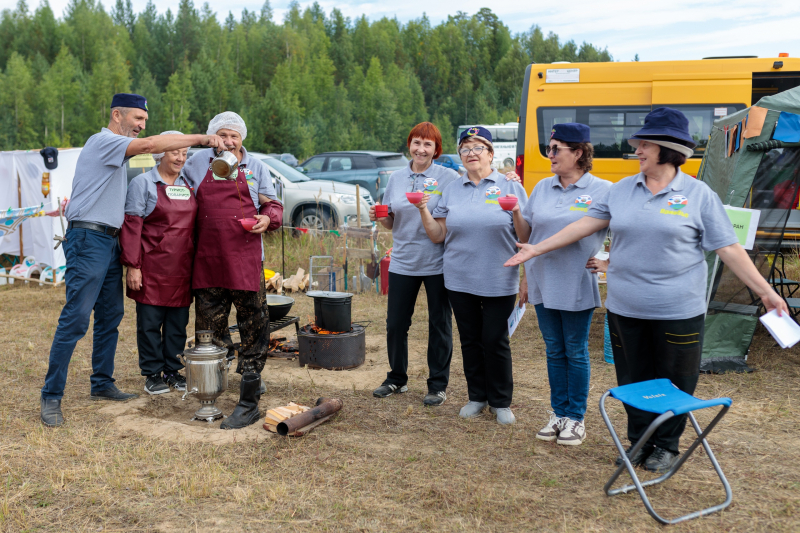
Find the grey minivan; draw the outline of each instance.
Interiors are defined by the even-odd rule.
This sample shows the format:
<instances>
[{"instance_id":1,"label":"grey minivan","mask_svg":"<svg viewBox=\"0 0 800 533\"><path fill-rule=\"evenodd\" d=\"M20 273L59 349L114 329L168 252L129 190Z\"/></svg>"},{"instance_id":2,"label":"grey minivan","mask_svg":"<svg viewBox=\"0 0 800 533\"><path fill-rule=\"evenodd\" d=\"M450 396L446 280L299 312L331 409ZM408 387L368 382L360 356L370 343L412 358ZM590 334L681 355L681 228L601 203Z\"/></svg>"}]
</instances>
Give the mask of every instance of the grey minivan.
<instances>
[{"instance_id":1,"label":"grey minivan","mask_svg":"<svg viewBox=\"0 0 800 533\"><path fill-rule=\"evenodd\" d=\"M316 155L308 159L301 164L304 173L313 180L329 180L359 185L363 189L368 190L374 199L382 199L390 174L395 171L408 165L408 159L401 153L374 151L346 151L344 152L328 152Z\"/></svg>"}]
</instances>

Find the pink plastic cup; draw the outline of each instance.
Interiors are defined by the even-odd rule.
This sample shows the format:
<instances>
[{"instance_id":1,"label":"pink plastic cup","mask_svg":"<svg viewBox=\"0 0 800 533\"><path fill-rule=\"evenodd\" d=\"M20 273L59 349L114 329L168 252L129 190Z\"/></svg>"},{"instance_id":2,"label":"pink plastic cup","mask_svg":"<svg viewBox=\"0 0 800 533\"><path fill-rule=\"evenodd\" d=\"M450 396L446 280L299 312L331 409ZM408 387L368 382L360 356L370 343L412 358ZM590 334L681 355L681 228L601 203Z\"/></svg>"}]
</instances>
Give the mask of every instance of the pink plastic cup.
<instances>
[{"instance_id":1,"label":"pink plastic cup","mask_svg":"<svg viewBox=\"0 0 800 533\"><path fill-rule=\"evenodd\" d=\"M239 220L243 228L247 231L251 231L253 228L258 222L258 220L254 218L245 218Z\"/></svg>"},{"instance_id":2,"label":"pink plastic cup","mask_svg":"<svg viewBox=\"0 0 800 533\"><path fill-rule=\"evenodd\" d=\"M518 202L518 197L513 197L507 196L498 198L498 202L500 206L503 210L512 210Z\"/></svg>"},{"instance_id":3,"label":"pink plastic cup","mask_svg":"<svg viewBox=\"0 0 800 533\"><path fill-rule=\"evenodd\" d=\"M415 204L419 203L422 199L424 193L420 192L407 192L406 195L407 198L410 203Z\"/></svg>"},{"instance_id":4,"label":"pink plastic cup","mask_svg":"<svg viewBox=\"0 0 800 533\"><path fill-rule=\"evenodd\" d=\"M389 216L388 209L388 205L378 204L375 207L375 214L376 218L385 218Z\"/></svg>"}]
</instances>

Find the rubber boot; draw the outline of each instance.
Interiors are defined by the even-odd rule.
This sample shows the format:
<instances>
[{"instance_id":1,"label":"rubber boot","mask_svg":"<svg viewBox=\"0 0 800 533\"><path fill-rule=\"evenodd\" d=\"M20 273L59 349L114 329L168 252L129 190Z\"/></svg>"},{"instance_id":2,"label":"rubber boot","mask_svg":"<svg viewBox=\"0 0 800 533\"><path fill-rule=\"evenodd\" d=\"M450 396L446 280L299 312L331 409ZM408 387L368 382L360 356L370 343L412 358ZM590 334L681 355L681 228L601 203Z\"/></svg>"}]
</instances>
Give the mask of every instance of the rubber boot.
<instances>
[{"instance_id":1,"label":"rubber boot","mask_svg":"<svg viewBox=\"0 0 800 533\"><path fill-rule=\"evenodd\" d=\"M260 399L259 389L260 385L260 374L252 372L245 372L242 376L240 387L240 399L233 412L228 418L223 421L220 427L222 429L240 429L256 423L260 417L260 413L258 409L258 403Z\"/></svg>"}]
</instances>

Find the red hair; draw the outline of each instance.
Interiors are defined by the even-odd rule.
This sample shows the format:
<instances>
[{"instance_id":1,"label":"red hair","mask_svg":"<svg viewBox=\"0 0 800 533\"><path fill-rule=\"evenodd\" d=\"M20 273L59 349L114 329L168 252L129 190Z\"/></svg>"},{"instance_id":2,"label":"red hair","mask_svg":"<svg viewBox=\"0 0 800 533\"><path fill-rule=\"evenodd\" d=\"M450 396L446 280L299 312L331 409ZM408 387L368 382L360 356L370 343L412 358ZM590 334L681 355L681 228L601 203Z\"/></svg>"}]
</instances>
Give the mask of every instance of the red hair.
<instances>
[{"instance_id":1,"label":"red hair","mask_svg":"<svg viewBox=\"0 0 800 533\"><path fill-rule=\"evenodd\" d=\"M409 134L407 141L407 145L409 149L413 138L419 138L425 140L429 140L433 141L435 145L435 149L433 157L435 159L441 155L442 151L442 139L440 131L435 125L430 122L423 122L416 125Z\"/></svg>"}]
</instances>

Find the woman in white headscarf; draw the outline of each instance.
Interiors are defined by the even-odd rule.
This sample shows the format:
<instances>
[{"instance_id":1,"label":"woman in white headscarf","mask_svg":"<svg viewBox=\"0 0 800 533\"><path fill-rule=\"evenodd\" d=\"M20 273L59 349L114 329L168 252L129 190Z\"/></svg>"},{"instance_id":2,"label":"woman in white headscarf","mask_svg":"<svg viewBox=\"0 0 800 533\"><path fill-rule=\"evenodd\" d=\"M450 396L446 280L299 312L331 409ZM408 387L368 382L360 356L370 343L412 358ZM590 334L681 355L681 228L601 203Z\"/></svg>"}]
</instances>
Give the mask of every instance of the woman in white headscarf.
<instances>
[{"instance_id":1,"label":"woman in white headscarf","mask_svg":"<svg viewBox=\"0 0 800 533\"><path fill-rule=\"evenodd\" d=\"M194 253L194 239L197 204L193 192L181 174L187 155L187 148L152 155L159 164L131 181L127 191L124 223L120 233L121 261L127 268L126 283L128 297L136 301L137 315L137 342L141 372L145 379L144 390L152 395L168 393L171 387L180 391L185 390L186 382L180 371L183 367L177 356L184 350L191 301L191 276ZM181 134L176 131L168 131L161 134Z\"/></svg>"}]
</instances>

